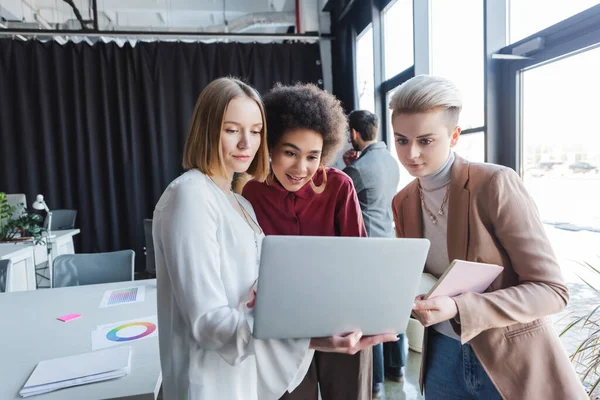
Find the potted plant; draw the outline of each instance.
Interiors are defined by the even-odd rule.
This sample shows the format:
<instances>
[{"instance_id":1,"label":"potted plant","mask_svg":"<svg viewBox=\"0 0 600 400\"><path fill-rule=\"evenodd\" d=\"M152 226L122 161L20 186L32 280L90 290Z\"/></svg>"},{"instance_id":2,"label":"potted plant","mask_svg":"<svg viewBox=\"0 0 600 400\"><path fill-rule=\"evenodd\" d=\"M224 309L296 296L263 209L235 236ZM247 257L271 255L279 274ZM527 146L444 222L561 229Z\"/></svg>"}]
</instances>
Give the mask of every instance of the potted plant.
<instances>
[{"instance_id":1,"label":"potted plant","mask_svg":"<svg viewBox=\"0 0 600 400\"><path fill-rule=\"evenodd\" d=\"M24 204L10 205L4 192L0 192L0 242L6 242L24 240L33 240L36 245L44 242L43 233L47 230L42 226L43 218L39 215L27 212Z\"/></svg>"},{"instance_id":2,"label":"potted plant","mask_svg":"<svg viewBox=\"0 0 600 400\"><path fill-rule=\"evenodd\" d=\"M600 399L598 394L600 381L600 303L589 312L586 315L578 316L568 325L563 330L559 335L562 336L572 329L578 327L585 332L586 337L582 339L577 348L571 356L571 360L591 399ZM585 261L582 265L591 272L600 276L600 269ZM583 282L597 293L600 292L596 287L585 279L578 275Z\"/></svg>"}]
</instances>

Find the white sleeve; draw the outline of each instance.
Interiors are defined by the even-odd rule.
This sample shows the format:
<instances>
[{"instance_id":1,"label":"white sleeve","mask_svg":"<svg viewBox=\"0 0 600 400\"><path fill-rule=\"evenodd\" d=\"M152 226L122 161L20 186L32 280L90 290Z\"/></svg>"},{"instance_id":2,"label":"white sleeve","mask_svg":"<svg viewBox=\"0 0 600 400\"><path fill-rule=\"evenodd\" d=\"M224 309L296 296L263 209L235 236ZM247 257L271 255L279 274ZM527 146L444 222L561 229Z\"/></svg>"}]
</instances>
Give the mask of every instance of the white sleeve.
<instances>
[{"instance_id":1,"label":"white sleeve","mask_svg":"<svg viewBox=\"0 0 600 400\"><path fill-rule=\"evenodd\" d=\"M218 352L223 359L232 365L236 365L253 352L248 339L248 322L244 312L230 307L221 276L221 258L217 236L219 221L219 212L213 195L199 185L181 181L177 187L170 188L171 192L167 203L162 209L157 232L171 282L173 286L172 290L179 309L194 338L201 348Z\"/></svg>"},{"instance_id":2,"label":"white sleeve","mask_svg":"<svg viewBox=\"0 0 600 400\"><path fill-rule=\"evenodd\" d=\"M262 340L254 339L253 344L256 355L256 359L258 382L258 399L279 399L287 391L293 391L303 380L311 364L314 354L314 350L308 350L310 339L284 340Z\"/></svg>"},{"instance_id":3,"label":"white sleeve","mask_svg":"<svg viewBox=\"0 0 600 400\"><path fill-rule=\"evenodd\" d=\"M220 272L221 260L217 234L219 223L219 212L212 194L198 185L187 185L183 187L172 188L168 201L160 211L160 218L155 231L163 253L178 307L194 338L203 349L216 351L228 364L236 365L252 354L256 356L259 399L275 399L299 385L308 370L314 352L308 349L309 340L254 340L250 334L252 321L251 311L242 305L237 308L230 307Z\"/></svg>"}]
</instances>

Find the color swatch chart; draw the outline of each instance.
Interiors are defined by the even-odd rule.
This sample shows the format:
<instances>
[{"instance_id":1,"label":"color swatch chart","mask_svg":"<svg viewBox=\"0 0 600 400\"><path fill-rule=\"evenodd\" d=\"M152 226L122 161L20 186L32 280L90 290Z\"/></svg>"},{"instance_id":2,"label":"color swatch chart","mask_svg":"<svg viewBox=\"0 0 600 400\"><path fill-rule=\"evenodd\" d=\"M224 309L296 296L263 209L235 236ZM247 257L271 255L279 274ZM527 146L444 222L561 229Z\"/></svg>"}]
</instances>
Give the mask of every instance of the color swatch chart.
<instances>
[{"instance_id":1,"label":"color swatch chart","mask_svg":"<svg viewBox=\"0 0 600 400\"><path fill-rule=\"evenodd\" d=\"M112 292L110 297L108 301L108 305L120 304L125 303L135 302L137 297L138 287L132 288L115 290Z\"/></svg>"},{"instance_id":2,"label":"color swatch chart","mask_svg":"<svg viewBox=\"0 0 600 400\"><path fill-rule=\"evenodd\" d=\"M127 304L136 303L144 300L145 294L145 286L139 286L137 287L130 287L126 288L109 290L105 292L102 300L100 306L101 308L106 307L122 305Z\"/></svg>"}]
</instances>

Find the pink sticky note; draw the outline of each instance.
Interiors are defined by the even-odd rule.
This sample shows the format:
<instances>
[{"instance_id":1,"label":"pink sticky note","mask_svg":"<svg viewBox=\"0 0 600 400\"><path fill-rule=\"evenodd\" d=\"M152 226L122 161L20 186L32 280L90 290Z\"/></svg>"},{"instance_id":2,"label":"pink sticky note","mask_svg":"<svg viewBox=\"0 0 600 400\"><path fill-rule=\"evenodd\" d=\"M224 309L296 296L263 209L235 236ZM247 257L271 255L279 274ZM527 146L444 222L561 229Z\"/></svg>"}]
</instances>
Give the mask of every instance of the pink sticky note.
<instances>
[{"instance_id":1,"label":"pink sticky note","mask_svg":"<svg viewBox=\"0 0 600 400\"><path fill-rule=\"evenodd\" d=\"M57 318L59 320L65 322L67 322L81 317L81 314L76 313L72 313L72 314L65 315Z\"/></svg>"}]
</instances>

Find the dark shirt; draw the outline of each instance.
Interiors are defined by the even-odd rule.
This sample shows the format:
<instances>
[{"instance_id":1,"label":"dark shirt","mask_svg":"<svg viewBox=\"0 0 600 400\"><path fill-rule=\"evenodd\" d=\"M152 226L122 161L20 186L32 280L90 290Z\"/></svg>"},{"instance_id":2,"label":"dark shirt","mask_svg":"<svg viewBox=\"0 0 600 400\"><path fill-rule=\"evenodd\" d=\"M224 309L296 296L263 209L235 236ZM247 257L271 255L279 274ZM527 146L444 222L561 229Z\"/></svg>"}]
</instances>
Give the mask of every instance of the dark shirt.
<instances>
[{"instance_id":1,"label":"dark shirt","mask_svg":"<svg viewBox=\"0 0 600 400\"><path fill-rule=\"evenodd\" d=\"M357 197L352 181L346 174L333 168L326 168L327 180L325 191L320 194L315 194L309 182L296 192L289 192L277 181L268 184L255 181L248 182L243 189L243 195L252 205L257 216L258 221L266 235L342 236L366 237L366 232ZM314 183L318 186L322 183L322 172L320 168L313 178Z\"/></svg>"}]
</instances>

